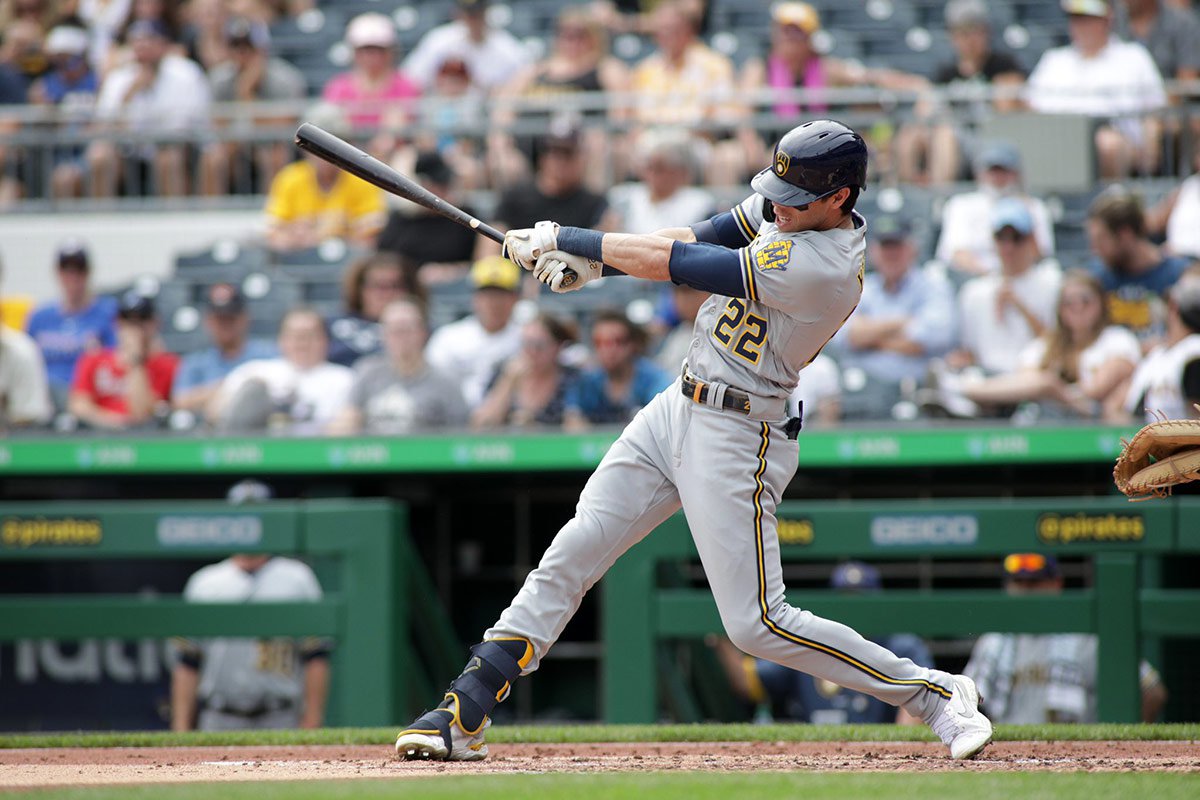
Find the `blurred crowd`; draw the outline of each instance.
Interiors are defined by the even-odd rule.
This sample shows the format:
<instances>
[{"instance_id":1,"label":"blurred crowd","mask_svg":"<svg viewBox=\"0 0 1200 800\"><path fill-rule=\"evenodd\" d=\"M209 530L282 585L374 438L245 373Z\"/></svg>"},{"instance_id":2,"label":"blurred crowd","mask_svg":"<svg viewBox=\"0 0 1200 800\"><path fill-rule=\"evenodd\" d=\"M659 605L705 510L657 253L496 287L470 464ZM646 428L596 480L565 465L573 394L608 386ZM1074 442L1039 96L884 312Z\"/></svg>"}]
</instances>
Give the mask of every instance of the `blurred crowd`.
<instances>
[{"instance_id":1,"label":"blurred crowd","mask_svg":"<svg viewBox=\"0 0 1200 800\"><path fill-rule=\"evenodd\" d=\"M933 417L1131 421L1143 415L1158 386L1181 375L1187 398L1200 398L1200 344L1200 162L1191 117L1159 113L1190 105L1184 86L1200 77L1200 21L1182 0L1043 0L1062 20L1045 51L1014 56L995 27L1010 4L963 0L933 5L948 57L924 75L898 54L895 64L836 55L829 35L862 3L746 3L759 45L735 60L715 45L737 6L700 0L563 3L554 9L549 36L534 44L508 30L526 9L479 0L383 4L389 11L350 14L335 45L349 62L315 85L318 69L276 47L340 6L303 0L0 0L0 204L39 194L56 198L263 194L266 223L261 246L273 254L304 254L337 239L349 246L338 313L298 304L280 311L274 338L251 336L248 289L239 279L202 282L203 345L177 354L166 347L160 298L136 288L107 297L96 294L87 242L63 241L55 267L61 296L31 313L22 331L3 330L0 388L6 425L285 431L306 434L402 433L445 427L589 426L623 423L679 373L703 293L675 285L628 305L607 278L578 305L548 304L491 241L381 191L260 131L290 131L301 118L344 137L502 229L553 219L561 224L641 233L696 223L721 210L769 159L774 139L804 117L846 114L895 122L862 127L872 149L868 272L861 306L802 376L794 397L810 424ZM1082 114L1094 120L1092 146L1100 185L1078 213L1085 240L1063 248L1054 231L1062 212L1027 188L1021 148L982 136L973 121L982 103L986 113ZM887 187L945 190L937 209L886 208ZM404 52L400 20L432 11L444 16ZM470 293L466 317L442 321L446 286ZM1126 182L1156 176L1171 185L1150 203ZM646 44L636 58L618 57L611 42L619 35ZM890 118L878 91L911 101L905 114ZM837 107L822 92L873 90ZM1171 180L1180 153L1193 176ZM45 134L40 149L27 143L31 125ZM50 109L35 121L9 109Z\"/></svg>"}]
</instances>

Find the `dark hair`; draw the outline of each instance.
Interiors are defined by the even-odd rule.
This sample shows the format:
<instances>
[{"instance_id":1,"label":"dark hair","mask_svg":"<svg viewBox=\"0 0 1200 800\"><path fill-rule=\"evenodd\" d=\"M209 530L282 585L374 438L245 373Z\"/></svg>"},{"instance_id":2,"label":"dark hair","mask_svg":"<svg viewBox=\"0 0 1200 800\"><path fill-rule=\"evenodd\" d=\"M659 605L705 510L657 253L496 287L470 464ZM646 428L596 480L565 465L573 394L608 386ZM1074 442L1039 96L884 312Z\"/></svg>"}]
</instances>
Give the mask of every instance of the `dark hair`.
<instances>
[{"instance_id":1,"label":"dark hair","mask_svg":"<svg viewBox=\"0 0 1200 800\"><path fill-rule=\"evenodd\" d=\"M168 38L171 43L180 43L183 26L181 22L181 9L182 3L177 0L160 0L162 7L162 15L156 20L162 23L167 30ZM139 20L135 15L136 2L131 2L128 12L115 37L116 41L121 44L127 44L128 31L131 25Z\"/></svg>"},{"instance_id":2,"label":"dark hair","mask_svg":"<svg viewBox=\"0 0 1200 800\"><path fill-rule=\"evenodd\" d=\"M1135 194L1123 189L1114 189L1103 193L1093 202L1089 209L1089 217L1100 222L1111 232L1115 234L1125 229L1131 230L1138 238L1144 237L1146 232L1145 219L1141 201Z\"/></svg>"},{"instance_id":3,"label":"dark hair","mask_svg":"<svg viewBox=\"0 0 1200 800\"><path fill-rule=\"evenodd\" d=\"M352 263L343 274L342 293L347 309L352 314L361 315L363 308L362 299L363 287L368 273L374 269L396 270L400 276L404 293L416 297L423 305L426 300L424 290L416 279L416 269L412 262L386 250L364 256Z\"/></svg>"},{"instance_id":4,"label":"dark hair","mask_svg":"<svg viewBox=\"0 0 1200 800\"><path fill-rule=\"evenodd\" d=\"M547 312L540 312L529 321L542 325L559 346L576 341L579 334L572 321L561 318Z\"/></svg>"},{"instance_id":5,"label":"dark hair","mask_svg":"<svg viewBox=\"0 0 1200 800\"><path fill-rule=\"evenodd\" d=\"M639 353L643 352L648 342L647 332L639 325L633 322L624 312L613 309L601 309L593 316L591 326L593 332L597 325L607 322L616 323L624 327L631 342Z\"/></svg>"},{"instance_id":6,"label":"dark hair","mask_svg":"<svg viewBox=\"0 0 1200 800\"><path fill-rule=\"evenodd\" d=\"M853 211L861 191L860 187L856 186L849 186L848 188L850 192L846 200L842 203L841 208L842 212L847 215Z\"/></svg>"}]
</instances>

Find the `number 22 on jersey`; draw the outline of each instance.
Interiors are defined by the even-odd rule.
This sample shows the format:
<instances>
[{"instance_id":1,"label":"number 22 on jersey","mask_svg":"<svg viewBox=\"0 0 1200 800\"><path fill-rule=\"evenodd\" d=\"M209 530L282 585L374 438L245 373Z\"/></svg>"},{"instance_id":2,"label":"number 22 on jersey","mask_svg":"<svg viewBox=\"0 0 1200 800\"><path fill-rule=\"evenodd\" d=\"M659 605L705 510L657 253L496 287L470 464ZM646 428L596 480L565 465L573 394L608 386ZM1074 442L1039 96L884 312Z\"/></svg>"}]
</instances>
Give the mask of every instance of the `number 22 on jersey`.
<instances>
[{"instance_id":1,"label":"number 22 on jersey","mask_svg":"<svg viewBox=\"0 0 1200 800\"><path fill-rule=\"evenodd\" d=\"M767 332L767 319L749 312L745 301L739 298L732 298L712 330L712 334L724 347L739 357L753 365L757 365L760 359Z\"/></svg>"}]
</instances>

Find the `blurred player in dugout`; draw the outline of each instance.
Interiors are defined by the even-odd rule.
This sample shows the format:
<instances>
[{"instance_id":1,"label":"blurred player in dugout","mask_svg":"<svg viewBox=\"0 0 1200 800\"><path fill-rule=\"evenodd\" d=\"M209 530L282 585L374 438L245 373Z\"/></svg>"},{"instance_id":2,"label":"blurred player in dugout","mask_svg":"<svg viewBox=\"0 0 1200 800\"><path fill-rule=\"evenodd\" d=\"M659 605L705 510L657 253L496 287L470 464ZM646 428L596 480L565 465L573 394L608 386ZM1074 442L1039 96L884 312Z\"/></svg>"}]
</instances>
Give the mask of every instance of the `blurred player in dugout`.
<instances>
[{"instance_id":1,"label":"blurred player in dugout","mask_svg":"<svg viewBox=\"0 0 1200 800\"><path fill-rule=\"evenodd\" d=\"M876 698L767 660L759 659L741 653L723 636L711 641L736 694L756 705L755 721L766 722L779 717L814 724L876 724L880 723L919 724L921 720ZM829 586L837 592L851 594L880 591L882 587L881 573L874 567L861 561L847 561L837 566L831 574ZM897 633L874 640L899 656L933 669L935 663L925 642L913 633Z\"/></svg>"},{"instance_id":2,"label":"blurred player in dugout","mask_svg":"<svg viewBox=\"0 0 1200 800\"><path fill-rule=\"evenodd\" d=\"M1093 723L1097 721L1097 696L1098 636L1085 633L1041 634L986 633L977 640L963 673L976 680L987 715L996 723L1015 724L1065 723ZM1056 557L1035 553L1015 553L1006 557L1003 563L1005 589L1010 595L1057 594L1063 590L1063 577ZM1142 722L1154 722L1166 703L1167 692L1157 671L1144 659L1139 665Z\"/></svg>"},{"instance_id":3,"label":"blurred player in dugout","mask_svg":"<svg viewBox=\"0 0 1200 800\"><path fill-rule=\"evenodd\" d=\"M221 730L311 728L322 727L329 685L329 658L332 642L312 637L299 640L289 639L216 638L203 640L175 639L176 663L171 677L172 730ZM319 600L323 592L311 568L297 560L264 554L240 553L195 572L185 585L184 598L191 602L269 602ZM273 492L267 485L249 479L233 486L227 495L231 503L240 504L269 500Z\"/></svg>"}]
</instances>

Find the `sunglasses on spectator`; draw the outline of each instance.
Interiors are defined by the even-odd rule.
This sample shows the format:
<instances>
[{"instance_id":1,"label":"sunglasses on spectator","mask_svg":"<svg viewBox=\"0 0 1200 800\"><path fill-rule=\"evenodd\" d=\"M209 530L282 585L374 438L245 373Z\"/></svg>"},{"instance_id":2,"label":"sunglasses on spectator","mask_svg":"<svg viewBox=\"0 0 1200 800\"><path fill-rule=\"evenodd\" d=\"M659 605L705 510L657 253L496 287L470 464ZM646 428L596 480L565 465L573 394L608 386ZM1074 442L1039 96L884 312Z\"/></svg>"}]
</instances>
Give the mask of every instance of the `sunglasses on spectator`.
<instances>
[{"instance_id":1,"label":"sunglasses on spectator","mask_svg":"<svg viewBox=\"0 0 1200 800\"><path fill-rule=\"evenodd\" d=\"M398 291L404 288L400 281L366 281L363 285L365 289Z\"/></svg>"},{"instance_id":2,"label":"sunglasses on spectator","mask_svg":"<svg viewBox=\"0 0 1200 800\"><path fill-rule=\"evenodd\" d=\"M598 348L603 347L618 347L628 345L630 341L629 337L624 336L618 337L593 337L593 345Z\"/></svg>"},{"instance_id":3,"label":"sunglasses on spectator","mask_svg":"<svg viewBox=\"0 0 1200 800\"><path fill-rule=\"evenodd\" d=\"M1028 236L1012 229L1006 229L994 234L994 239L998 242L1003 242L1018 243L1024 241Z\"/></svg>"}]
</instances>

